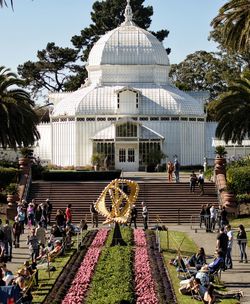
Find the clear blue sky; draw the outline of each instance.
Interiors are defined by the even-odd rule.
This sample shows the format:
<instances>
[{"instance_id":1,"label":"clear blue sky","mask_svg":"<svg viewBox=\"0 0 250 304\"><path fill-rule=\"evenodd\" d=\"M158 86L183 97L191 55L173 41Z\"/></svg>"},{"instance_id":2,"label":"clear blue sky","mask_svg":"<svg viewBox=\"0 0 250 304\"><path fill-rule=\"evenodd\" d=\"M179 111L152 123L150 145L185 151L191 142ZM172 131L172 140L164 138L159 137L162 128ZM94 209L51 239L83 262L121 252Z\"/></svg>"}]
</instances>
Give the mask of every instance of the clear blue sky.
<instances>
[{"instance_id":1,"label":"clear blue sky","mask_svg":"<svg viewBox=\"0 0 250 304\"><path fill-rule=\"evenodd\" d=\"M60 46L71 46L70 38L74 35L79 34L82 29L91 23L90 14L94 0L14 0L14 12L9 8L0 9L0 33L1 37L0 56L0 64L10 68L15 72L17 66L28 60L36 61L36 54L37 50L42 50L48 42L54 42ZM216 45L208 40L207 38L211 29L210 24L212 18L216 16L220 7L228 1L224 0L145 0L145 5L152 5L154 9L154 13L150 29L155 30L159 30L165 28L170 31L169 37L164 42L165 47L169 47L173 50L170 55L170 63L179 63L189 54L199 50L216 51Z\"/></svg>"}]
</instances>

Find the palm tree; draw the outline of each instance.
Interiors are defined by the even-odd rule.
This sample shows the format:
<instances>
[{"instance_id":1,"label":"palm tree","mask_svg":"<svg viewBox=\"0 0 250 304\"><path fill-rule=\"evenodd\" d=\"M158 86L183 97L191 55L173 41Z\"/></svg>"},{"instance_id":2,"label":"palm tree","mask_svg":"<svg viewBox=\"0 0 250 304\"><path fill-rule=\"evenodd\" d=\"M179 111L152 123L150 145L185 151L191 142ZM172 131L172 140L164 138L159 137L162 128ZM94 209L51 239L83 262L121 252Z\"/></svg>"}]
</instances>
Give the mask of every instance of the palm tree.
<instances>
[{"instance_id":1,"label":"palm tree","mask_svg":"<svg viewBox=\"0 0 250 304\"><path fill-rule=\"evenodd\" d=\"M229 51L237 52L240 53L249 52L250 46L250 0L231 0L221 7L217 16L212 20L211 25L216 29L221 29L223 38L225 40L225 44Z\"/></svg>"},{"instance_id":2,"label":"palm tree","mask_svg":"<svg viewBox=\"0 0 250 304\"><path fill-rule=\"evenodd\" d=\"M0 0L0 7L3 7L3 5L8 6L6 0ZM11 6L13 10L13 0L10 0Z\"/></svg>"},{"instance_id":3,"label":"palm tree","mask_svg":"<svg viewBox=\"0 0 250 304\"><path fill-rule=\"evenodd\" d=\"M26 146L31 145L40 137L36 126L39 120L33 108L34 102L30 99L30 95L24 90L17 87L24 83L13 73L1 65L0 70L0 144L3 148L10 147L15 149L19 146Z\"/></svg>"},{"instance_id":4,"label":"palm tree","mask_svg":"<svg viewBox=\"0 0 250 304\"><path fill-rule=\"evenodd\" d=\"M241 79L237 80L228 87L228 92L221 94L218 99L218 103L216 106L216 117L218 124L216 131L216 136L224 139L227 143L230 139L233 142L241 142L246 136L250 137L250 76L250 71L248 70L242 74Z\"/></svg>"}]
</instances>

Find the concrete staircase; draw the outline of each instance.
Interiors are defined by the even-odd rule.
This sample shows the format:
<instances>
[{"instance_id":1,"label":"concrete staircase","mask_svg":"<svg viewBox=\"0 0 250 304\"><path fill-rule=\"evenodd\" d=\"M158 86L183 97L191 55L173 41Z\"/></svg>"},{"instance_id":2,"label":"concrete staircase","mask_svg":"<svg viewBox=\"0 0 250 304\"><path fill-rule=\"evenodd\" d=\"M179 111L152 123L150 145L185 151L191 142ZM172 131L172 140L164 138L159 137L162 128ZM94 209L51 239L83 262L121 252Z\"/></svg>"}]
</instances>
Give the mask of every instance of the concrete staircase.
<instances>
[{"instance_id":1,"label":"concrete staircase","mask_svg":"<svg viewBox=\"0 0 250 304\"><path fill-rule=\"evenodd\" d=\"M189 193L189 182L173 183L167 183L165 179L159 179L154 181L151 179L147 180L137 180L140 188L137 204L138 210L138 223L142 222L140 201L146 202L149 212L149 220L151 224L157 222L159 218L163 224L173 223L190 223L190 216L198 217L200 209L202 204L211 203L217 204L217 197L214 183L209 182L205 183L205 196L199 196L199 189L197 188L195 193ZM54 219L57 208L65 210L67 204L72 203L73 222L78 223L87 216L88 221L90 222L90 217L89 206L92 201L96 201L102 191L109 182L104 182L34 182L31 187L28 199L29 202L34 197L39 204L49 198L53 205L52 222ZM100 217L100 222L104 219Z\"/></svg>"}]
</instances>

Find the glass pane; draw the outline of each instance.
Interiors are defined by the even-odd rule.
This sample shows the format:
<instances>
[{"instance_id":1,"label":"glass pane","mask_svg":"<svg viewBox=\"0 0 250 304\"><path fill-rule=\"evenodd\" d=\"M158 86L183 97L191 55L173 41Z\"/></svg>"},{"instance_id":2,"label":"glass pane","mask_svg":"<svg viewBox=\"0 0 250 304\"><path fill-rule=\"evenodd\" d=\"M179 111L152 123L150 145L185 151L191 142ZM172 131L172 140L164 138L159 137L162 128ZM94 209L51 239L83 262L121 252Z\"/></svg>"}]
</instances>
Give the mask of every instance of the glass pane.
<instances>
[{"instance_id":1,"label":"glass pane","mask_svg":"<svg viewBox=\"0 0 250 304\"><path fill-rule=\"evenodd\" d=\"M122 148L123 149L119 149L119 162L126 162L126 150Z\"/></svg>"},{"instance_id":2,"label":"glass pane","mask_svg":"<svg viewBox=\"0 0 250 304\"><path fill-rule=\"evenodd\" d=\"M129 148L128 151L128 162L135 162L135 152L133 148Z\"/></svg>"}]
</instances>

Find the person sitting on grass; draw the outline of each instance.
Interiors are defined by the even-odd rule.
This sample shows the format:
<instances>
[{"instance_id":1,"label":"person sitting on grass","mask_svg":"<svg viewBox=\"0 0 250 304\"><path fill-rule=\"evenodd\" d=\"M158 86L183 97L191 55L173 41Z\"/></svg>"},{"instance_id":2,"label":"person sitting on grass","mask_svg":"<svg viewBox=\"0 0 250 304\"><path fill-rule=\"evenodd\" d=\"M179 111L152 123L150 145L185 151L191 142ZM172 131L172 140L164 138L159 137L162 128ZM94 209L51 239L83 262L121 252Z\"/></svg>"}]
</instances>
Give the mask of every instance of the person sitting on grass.
<instances>
[{"instance_id":1,"label":"person sitting on grass","mask_svg":"<svg viewBox=\"0 0 250 304\"><path fill-rule=\"evenodd\" d=\"M188 261L188 266L195 267L198 271L205 263L206 265L206 257L205 252L203 247L201 247L197 253L191 256L191 257Z\"/></svg>"},{"instance_id":2,"label":"person sitting on grass","mask_svg":"<svg viewBox=\"0 0 250 304\"><path fill-rule=\"evenodd\" d=\"M39 260L43 260L48 258L49 261L54 258L54 257L58 255L62 248L62 242L60 240L56 240L55 243L54 249L50 250L52 251L48 251L48 249L46 249L44 250L45 254L40 257L39 256Z\"/></svg>"}]
</instances>

